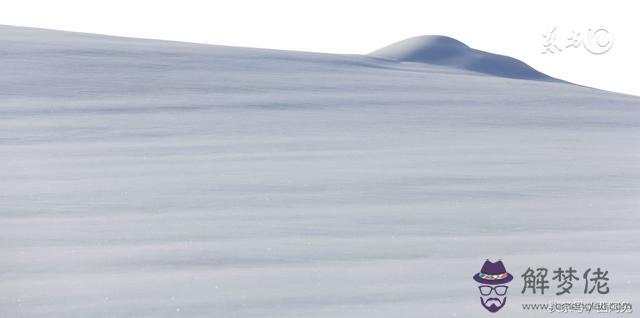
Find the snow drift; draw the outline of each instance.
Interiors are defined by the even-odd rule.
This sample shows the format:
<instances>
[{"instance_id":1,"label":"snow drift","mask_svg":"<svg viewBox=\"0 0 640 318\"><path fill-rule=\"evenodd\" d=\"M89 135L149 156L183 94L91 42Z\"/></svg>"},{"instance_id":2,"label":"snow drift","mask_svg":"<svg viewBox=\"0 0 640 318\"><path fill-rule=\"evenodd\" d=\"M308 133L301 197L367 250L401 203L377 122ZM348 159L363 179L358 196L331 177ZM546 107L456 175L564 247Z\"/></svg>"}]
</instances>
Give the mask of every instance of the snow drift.
<instances>
[{"instance_id":1,"label":"snow drift","mask_svg":"<svg viewBox=\"0 0 640 318\"><path fill-rule=\"evenodd\" d=\"M525 63L514 58L473 49L458 40L445 36L428 35L410 38L390 45L370 53L369 56L404 62L416 62L443 65L486 74L510 78L540 80L552 81L554 79L534 69Z\"/></svg>"}]
</instances>

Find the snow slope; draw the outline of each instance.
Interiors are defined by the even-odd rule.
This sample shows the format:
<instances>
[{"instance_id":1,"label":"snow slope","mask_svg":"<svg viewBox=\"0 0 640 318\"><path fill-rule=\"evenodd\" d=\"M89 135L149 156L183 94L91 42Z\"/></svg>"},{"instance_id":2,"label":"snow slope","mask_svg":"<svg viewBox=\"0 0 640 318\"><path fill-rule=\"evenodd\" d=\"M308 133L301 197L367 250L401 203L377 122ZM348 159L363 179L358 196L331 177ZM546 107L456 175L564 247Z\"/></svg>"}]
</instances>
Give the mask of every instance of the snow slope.
<instances>
[{"instance_id":1,"label":"snow slope","mask_svg":"<svg viewBox=\"0 0 640 318\"><path fill-rule=\"evenodd\" d=\"M519 309L519 303L584 299L639 300L640 224L640 99L550 80L518 63L503 74L492 72L494 59L481 57L470 64L453 62L442 56L419 57L422 40L415 52L387 48L371 56L306 53L145 40L0 26L0 317L485 317L473 277L486 258L502 259L514 278L506 307L500 313L514 318L542 315ZM522 295L520 276L528 266L589 268L600 266L610 271L610 295L589 298L578 291L568 297ZM453 41L455 52L471 50ZM500 57L495 63L512 63Z\"/></svg>"}]
</instances>

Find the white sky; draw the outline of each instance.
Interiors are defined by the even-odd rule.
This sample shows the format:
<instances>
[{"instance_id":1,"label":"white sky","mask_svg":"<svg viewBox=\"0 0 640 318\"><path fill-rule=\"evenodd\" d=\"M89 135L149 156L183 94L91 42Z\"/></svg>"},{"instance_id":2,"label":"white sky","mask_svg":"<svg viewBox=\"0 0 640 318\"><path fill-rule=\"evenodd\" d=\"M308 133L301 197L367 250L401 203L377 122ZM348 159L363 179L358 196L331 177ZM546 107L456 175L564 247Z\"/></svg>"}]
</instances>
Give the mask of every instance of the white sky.
<instances>
[{"instance_id":1,"label":"white sky","mask_svg":"<svg viewBox=\"0 0 640 318\"><path fill-rule=\"evenodd\" d=\"M408 37L429 34L447 35L458 39L475 48L518 58L549 75L580 84L618 92L640 95L640 47L639 42L640 21L637 1L532 1L526 4L521 1L419 1L397 0L390 1L306 0L255 0L210 1L112 0L108 1L68 0L47 1L22 0L0 2L0 24L27 26L115 35L228 45L339 53L366 53ZM610 52L600 55L591 54L583 47L565 49L567 38L573 30L585 36L589 29L595 30L605 28L614 39ZM542 55L544 35L557 26L557 43L564 50L558 53Z\"/></svg>"}]
</instances>

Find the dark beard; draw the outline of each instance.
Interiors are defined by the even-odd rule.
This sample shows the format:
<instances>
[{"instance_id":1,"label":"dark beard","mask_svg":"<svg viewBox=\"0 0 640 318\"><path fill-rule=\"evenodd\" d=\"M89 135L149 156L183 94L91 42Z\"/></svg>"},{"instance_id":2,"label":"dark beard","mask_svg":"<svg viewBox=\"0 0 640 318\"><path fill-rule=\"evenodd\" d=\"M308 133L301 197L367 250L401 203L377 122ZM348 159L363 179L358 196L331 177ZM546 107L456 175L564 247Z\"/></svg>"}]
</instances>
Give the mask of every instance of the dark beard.
<instances>
[{"instance_id":1,"label":"dark beard","mask_svg":"<svg viewBox=\"0 0 640 318\"><path fill-rule=\"evenodd\" d=\"M500 310L506 303L506 296L502 302L500 302L500 299L496 298L490 298L485 302L481 297L481 303L484 308L493 313L494 313ZM494 303L493 303L489 306L486 305L486 303L493 300L497 301L500 305L499 306Z\"/></svg>"}]
</instances>

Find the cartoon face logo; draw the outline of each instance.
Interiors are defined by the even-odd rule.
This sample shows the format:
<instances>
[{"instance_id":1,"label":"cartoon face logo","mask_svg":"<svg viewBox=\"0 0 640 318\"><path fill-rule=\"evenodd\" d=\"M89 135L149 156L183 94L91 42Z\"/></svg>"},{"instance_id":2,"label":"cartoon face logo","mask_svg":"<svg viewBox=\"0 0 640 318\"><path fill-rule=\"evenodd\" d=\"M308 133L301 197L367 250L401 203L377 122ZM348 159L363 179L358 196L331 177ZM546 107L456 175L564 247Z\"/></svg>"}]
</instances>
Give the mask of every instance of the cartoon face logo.
<instances>
[{"instance_id":1,"label":"cartoon face logo","mask_svg":"<svg viewBox=\"0 0 640 318\"><path fill-rule=\"evenodd\" d=\"M473 276L473 279L480 284L478 287L480 294L481 303L484 308L493 313L499 311L506 303L506 298L508 287L506 284L513 280L513 276L507 272L501 260L494 263L487 259L481 268L480 272Z\"/></svg>"}]
</instances>

